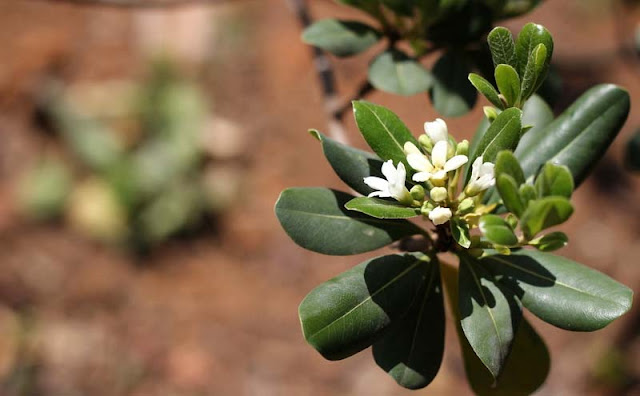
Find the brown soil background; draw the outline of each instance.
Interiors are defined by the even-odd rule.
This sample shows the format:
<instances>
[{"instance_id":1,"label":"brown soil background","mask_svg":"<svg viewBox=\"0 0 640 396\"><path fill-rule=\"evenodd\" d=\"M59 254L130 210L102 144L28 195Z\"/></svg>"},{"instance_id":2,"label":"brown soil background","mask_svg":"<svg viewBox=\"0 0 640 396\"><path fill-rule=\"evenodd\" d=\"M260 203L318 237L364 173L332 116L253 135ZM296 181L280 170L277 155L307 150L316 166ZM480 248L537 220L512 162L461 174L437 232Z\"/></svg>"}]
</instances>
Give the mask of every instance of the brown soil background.
<instances>
[{"instance_id":1,"label":"brown soil background","mask_svg":"<svg viewBox=\"0 0 640 396\"><path fill-rule=\"evenodd\" d=\"M15 185L23 165L32 162L43 141L33 120L35 95L45 74L58 69L69 82L140 76L145 55L136 42L136 21L142 13L163 13L156 10L146 11L83 6L43 1L0 0L0 313L0 374L6 395L407 395L375 365L368 350L342 362L327 362L305 344L298 326L297 306L306 293L319 283L377 253L341 258L318 255L299 248L282 232L272 211L279 192L288 186L325 186L344 188L324 159L317 143L304 132L310 127L325 128L323 105L307 47L299 42L299 25L284 0L256 0L208 7L196 6L165 11L169 14L212 12L219 22L229 17L244 19L246 40L239 49L224 35L218 38L202 85L210 95L216 112L237 122L246 132L245 194L220 222L221 233L167 243L142 260L90 241L60 225L36 225L21 218L14 207ZM573 242L560 253L604 272L637 290L640 285L640 203L640 179L621 169L624 144L640 121L636 105L640 97L640 64L632 56L620 54L618 31L630 34L639 14L614 17L607 2L549 0L531 15L507 23L515 30L529 20L545 24L554 34L557 43L555 60L565 80L563 103L568 103L593 83L610 82L625 86L632 94L632 112L626 126L594 174L575 194L576 214L564 228ZM590 373L604 352L630 330L631 314L596 333L568 333L530 317L547 342L553 357L551 374L539 395L605 395L613 391L594 382ZM435 382L417 395L469 395L455 335L449 324L445 361ZM423 122L437 116L424 96L403 98L376 92L368 100L393 108L417 135ZM367 63L367 55L334 63L341 93L353 92ZM480 105L471 115L449 121L450 130L459 138L469 138L481 114ZM328 1L311 1L314 17L357 15ZM640 374L640 345L637 340L624 348L633 376ZM354 145L364 147L350 118L346 124Z\"/></svg>"}]
</instances>

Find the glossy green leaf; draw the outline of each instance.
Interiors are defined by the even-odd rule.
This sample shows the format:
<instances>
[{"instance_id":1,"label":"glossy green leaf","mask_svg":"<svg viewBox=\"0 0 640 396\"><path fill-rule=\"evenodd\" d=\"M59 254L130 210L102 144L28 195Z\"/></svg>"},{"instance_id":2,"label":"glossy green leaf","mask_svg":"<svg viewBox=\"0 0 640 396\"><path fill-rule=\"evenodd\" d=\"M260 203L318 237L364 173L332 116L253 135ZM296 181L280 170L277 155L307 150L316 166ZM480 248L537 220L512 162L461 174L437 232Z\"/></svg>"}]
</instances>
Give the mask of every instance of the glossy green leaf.
<instances>
[{"instance_id":1,"label":"glossy green leaf","mask_svg":"<svg viewBox=\"0 0 640 396\"><path fill-rule=\"evenodd\" d=\"M383 163L375 154L357 149L341 143L327 137L316 130L309 130L312 135L321 141L323 151L325 156L333 169L342 181L354 190L363 195L367 195L374 191L373 189L364 183L363 178L371 176L384 177L381 172L381 168Z\"/></svg>"},{"instance_id":2,"label":"glossy green leaf","mask_svg":"<svg viewBox=\"0 0 640 396\"><path fill-rule=\"evenodd\" d=\"M369 82L376 88L383 91L400 95L408 96L427 91L433 84L433 78L430 72L426 69L416 60L411 58L401 51L394 49L389 49L376 57L369 67L368 76Z\"/></svg>"},{"instance_id":3,"label":"glossy green leaf","mask_svg":"<svg viewBox=\"0 0 640 396\"><path fill-rule=\"evenodd\" d=\"M357 126L365 139L374 152L383 160L387 160L392 159L394 163L403 162L408 169L410 169L406 159L403 147L405 142L409 141L417 145L417 142L407 127L398 117L398 116L388 109L365 101L353 101L354 114Z\"/></svg>"},{"instance_id":4,"label":"glossy green leaf","mask_svg":"<svg viewBox=\"0 0 640 396\"><path fill-rule=\"evenodd\" d=\"M531 201L522 216L520 224L523 232L527 238L532 238L541 231L550 227L561 224L568 220L573 213L573 207L568 199L564 197L555 196L551 196L536 200Z\"/></svg>"},{"instance_id":5,"label":"glossy green leaf","mask_svg":"<svg viewBox=\"0 0 640 396\"><path fill-rule=\"evenodd\" d=\"M459 308L462 330L473 350L495 379L499 376L504 366L512 346L513 339L522 318L522 311L521 304L513 292L496 282L490 273L480 266L478 261L468 256L461 256L459 279Z\"/></svg>"},{"instance_id":6,"label":"glossy green leaf","mask_svg":"<svg viewBox=\"0 0 640 396\"><path fill-rule=\"evenodd\" d=\"M496 158L494 173L497 178L500 175L505 174L511 176L514 180L518 186L525 182L524 174L517 159L512 151L504 150L499 152Z\"/></svg>"},{"instance_id":7,"label":"glossy green leaf","mask_svg":"<svg viewBox=\"0 0 640 396\"><path fill-rule=\"evenodd\" d=\"M463 55L453 51L448 51L437 61L433 69L434 83L430 93L431 100L435 109L444 116L453 117L464 115L472 109L477 99L477 92L467 79L470 71L465 60Z\"/></svg>"},{"instance_id":8,"label":"glossy green leaf","mask_svg":"<svg viewBox=\"0 0 640 396\"><path fill-rule=\"evenodd\" d=\"M536 248L536 249L547 252L556 250L562 248L568 244L568 239L567 235L562 232L553 232L535 239L528 243Z\"/></svg>"},{"instance_id":9,"label":"glossy green leaf","mask_svg":"<svg viewBox=\"0 0 640 396\"><path fill-rule=\"evenodd\" d=\"M422 232L418 227L404 220L382 220L348 210L343 206L354 197L348 194L324 188L291 188L282 192L275 206L275 213L287 234L299 245L309 250L330 255L348 255L361 253L377 249L404 237Z\"/></svg>"},{"instance_id":10,"label":"glossy green leaf","mask_svg":"<svg viewBox=\"0 0 640 396\"><path fill-rule=\"evenodd\" d=\"M348 210L360 212L379 219L402 219L416 217L420 215L420 208L414 208L401 205L397 202L375 198L361 197L356 197L348 202L345 206Z\"/></svg>"},{"instance_id":11,"label":"glossy green leaf","mask_svg":"<svg viewBox=\"0 0 640 396\"><path fill-rule=\"evenodd\" d=\"M372 345L392 323L400 319L409 310L426 278L429 265L420 255L407 254L382 256L365 262L318 286L308 294L299 306L299 315L305 339L325 358L331 360L339 360L350 356Z\"/></svg>"},{"instance_id":12,"label":"glossy green leaf","mask_svg":"<svg viewBox=\"0 0 640 396\"><path fill-rule=\"evenodd\" d=\"M471 245L471 239L469 227L467 223L462 219L458 217L453 217L450 222L450 226L453 239L461 246L468 249Z\"/></svg>"},{"instance_id":13,"label":"glossy green leaf","mask_svg":"<svg viewBox=\"0 0 640 396\"><path fill-rule=\"evenodd\" d=\"M496 67L501 64L505 64L517 68L517 62L515 44L513 37L510 31L503 27L496 27L488 34L487 41L489 45L492 56L493 62Z\"/></svg>"},{"instance_id":14,"label":"glossy green leaf","mask_svg":"<svg viewBox=\"0 0 640 396\"><path fill-rule=\"evenodd\" d=\"M340 57L345 57L354 55L363 52L376 43L381 38L381 33L370 26L360 22L354 21L345 21L334 19L324 19L316 22L305 29L302 35L302 40L306 43L320 48Z\"/></svg>"},{"instance_id":15,"label":"glossy green leaf","mask_svg":"<svg viewBox=\"0 0 640 396\"><path fill-rule=\"evenodd\" d=\"M546 74L548 67L546 63L547 59L547 50L544 44L538 44L531 53L527 64L525 68L524 75L522 81L522 96L523 100L528 99L540 86L546 77Z\"/></svg>"},{"instance_id":16,"label":"glossy green leaf","mask_svg":"<svg viewBox=\"0 0 640 396\"><path fill-rule=\"evenodd\" d=\"M487 98L487 100L499 109L504 109L504 105L500 99L499 94L492 84L488 81L479 75L474 73L470 73L468 77L469 80L476 89Z\"/></svg>"},{"instance_id":17,"label":"glossy green leaf","mask_svg":"<svg viewBox=\"0 0 640 396\"><path fill-rule=\"evenodd\" d=\"M528 396L534 393L545 381L550 369L550 358L547 347L542 339L524 317L516 333L511 351L506 360L501 376L496 380L475 353L464 335L459 320L458 299L457 268L449 266L442 266L442 273L453 314L456 319L456 328L461 346L466 375L473 390L478 396Z\"/></svg>"},{"instance_id":18,"label":"glossy green leaf","mask_svg":"<svg viewBox=\"0 0 640 396\"><path fill-rule=\"evenodd\" d=\"M434 258L429 275L410 310L406 315L390 328L388 332L378 341L372 345L373 355L377 364L388 373L400 385L409 389L420 389L430 384L439 370L443 358L445 327L445 316L439 270L438 260Z\"/></svg>"},{"instance_id":19,"label":"glossy green leaf","mask_svg":"<svg viewBox=\"0 0 640 396\"><path fill-rule=\"evenodd\" d=\"M532 95L526 102L523 107L522 125L530 125L534 126L521 138L520 144L524 144L527 143L529 134L545 127L554 120L554 113L547 103L538 95Z\"/></svg>"},{"instance_id":20,"label":"glossy green leaf","mask_svg":"<svg viewBox=\"0 0 640 396\"><path fill-rule=\"evenodd\" d=\"M543 164L549 161L559 165L567 165L573 176L575 185L579 186L593 167L602 156L622 127L629 113L630 101L629 94L624 90L614 85L600 85L591 89L584 94L554 121L542 129L529 131L516 150L515 155L519 160L526 177L534 175Z\"/></svg>"},{"instance_id":21,"label":"glossy green leaf","mask_svg":"<svg viewBox=\"0 0 640 396\"><path fill-rule=\"evenodd\" d=\"M631 306L633 293L630 289L607 276L597 271L565 258L548 253L522 249L507 256L488 256L481 260L495 275L501 275L506 285L518 293L524 306L541 319L553 325L564 329L576 331L594 331L602 328L628 311Z\"/></svg>"},{"instance_id":22,"label":"glossy green leaf","mask_svg":"<svg viewBox=\"0 0 640 396\"><path fill-rule=\"evenodd\" d=\"M627 143L625 151L625 166L629 169L633 171L640 171L640 130L637 130L632 137Z\"/></svg>"},{"instance_id":23,"label":"glossy green leaf","mask_svg":"<svg viewBox=\"0 0 640 396\"><path fill-rule=\"evenodd\" d=\"M498 88L501 93L510 107L516 106L520 96L521 83L517 72L511 65L499 64L495 70L495 77Z\"/></svg>"},{"instance_id":24,"label":"glossy green leaf","mask_svg":"<svg viewBox=\"0 0 640 396\"><path fill-rule=\"evenodd\" d=\"M574 189L574 185L572 176L568 168L565 166L554 165L553 163L546 163L537 176L535 180L535 186L538 196L538 197L555 196L562 196L570 199Z\"/></svg>"},{"instance_id":25,"label":"glossy green leaf","mask_svg":"<svg viewBox=\"0 0 640 396\"><path fill-rule=\"evenodd\" d=\"M514 150L518 143L520 137L522 112L516 108L509 108L498 115L495 121L489 127L470 154L467 170L477 157L482 156L484 162L495 162L498 153L503 150ZM470 172L467 172L467 180L470 176Z\"/></svg>"},{"instance_id":26,"label":"glossy green leaf","mask_svg":"<svg viewBox=\"0 0 640 396\"><path fill-rule=\"evenodd\" d=\"M496 179L496 188L507 210L515 215L519 218L524 213L526 206L522 199L516 182L513 177L507 174L499 174Z\"/></svg>"},{"instance_id":27,"label":"glossy green leaf","mask_svg":"<svg viewBox=\"0 0 640 396\"><path fill-rule=\"evenodd\" d=\"M481 217L479 223L479 228L488 241L506 247L515 245L518 243L518 239L511 227L504 219L496 215L489 214Z\"/></svg>"},{"instance_id":28,"label":"glossy green leaf","mask_svg":"<svg viewBox=\"0 0 640 396\"><path fill-rule=\"evenodd\" d=\"M517 68L519 75L524 76L525 74L530 55L539 44L543 44L546 48L546 59L544 63L548 65L552 57L554 47L553 38L547 29L541 25L533 23L528 23L523 28L519 34L516 43L516 51L518 63L518 68ZM546 70L542 73L546 74Z\"/></svg>"}]
</instances>

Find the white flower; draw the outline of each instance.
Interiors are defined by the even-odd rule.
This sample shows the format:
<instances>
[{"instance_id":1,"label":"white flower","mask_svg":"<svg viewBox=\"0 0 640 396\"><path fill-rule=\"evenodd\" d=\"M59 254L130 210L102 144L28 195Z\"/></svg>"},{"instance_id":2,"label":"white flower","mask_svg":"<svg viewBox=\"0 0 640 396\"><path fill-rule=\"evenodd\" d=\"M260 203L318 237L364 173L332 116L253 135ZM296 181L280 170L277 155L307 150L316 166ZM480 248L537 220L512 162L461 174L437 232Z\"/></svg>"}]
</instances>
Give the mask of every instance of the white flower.
<instances>
[{"instance_id":1,"label":"white flower","mask_svg":"<svg viewBox=\"0 0 640 396\"><path fill-rule=\"evenodd\" d=\"M448 141L448 129L446 124L444 120L439 118L432 122L425 122L424 127L425 132L430 138L434 145L440 141Z\"/></svg>"},{"instance_id":2,"label":"white flower","mask_svg":"<svg viewBox=\"0 0 640 396\"><path fill-rule=\"evenodd\" d=\"M422 154L422 153L418 147L414 144L411 142L407 141L404 145L404 151L406 155L415 154Z\"/></svg>"},{"instance_id":3,"label":"white flower","mask_svg":"<svg viewBox=\"0 0 640 396\"><path fill-rule=\"evenodd\" d=\"M393 161L388 159L382 166L382 172L386 179L387 180L377 177L368 177L364 178L364 183L376 190L368 195L370 197L392 197L402 203L407 204L411 204L414 200L405 185L406 175L406 170L404 165L402 162L398 163L397 170L393 165Z\"/></svg>"},{"instance_id":4,"label":"white flower","mask_svg":"<svg viewBox=\"0 0 640 396\"><path fill-rule=\"evenodd\" d=\"M494 164L489 162L483 162L482 155L474 161L472 165L472 171L470 179L465 191L468 196L474 196L483 191L495 185L494 168Z\"/></svg>"},{"instance_id":5,"label":"white flower","mask_svg":"<svg viewBox=\"0 0 640 396\"><path fill-rule=\"evenodd\" d=\"M444 207L440 207L438 206L429 212L428 218L437 226L445 223L449 221L452 216L451 209Z\"/></svg>"},{"instance_id":6,"label":"white flower","mask_svg":"<svg viewBox=\"0 0 640 396\"><path fill-rule=\"evenodd\" d=\"M440 140L435 145L432 151L431 162L426 156L420 153L412 153L407 156L407 160L410 166L419 172L413 175L413 180L417 182L423 182L429 180L433 180L437 183L443 182L447 177L447 172L453 171L459 168L463 165L468 162L468 157L464 155L457 155L447 160L449 145L448 140Z\"/></svg>"}]
</instances>

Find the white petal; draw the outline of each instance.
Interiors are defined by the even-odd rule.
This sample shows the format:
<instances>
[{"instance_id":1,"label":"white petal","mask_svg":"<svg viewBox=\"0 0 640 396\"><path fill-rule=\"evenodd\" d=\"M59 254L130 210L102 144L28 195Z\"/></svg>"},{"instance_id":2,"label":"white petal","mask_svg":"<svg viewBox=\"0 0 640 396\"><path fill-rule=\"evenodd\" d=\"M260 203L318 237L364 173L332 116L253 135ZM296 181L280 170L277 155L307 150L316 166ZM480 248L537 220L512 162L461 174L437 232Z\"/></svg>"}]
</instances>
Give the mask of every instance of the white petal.
<instances>
[{"instance_id":1,"label":"white petal","mask_svg":"<svg viewBox=\"0 0 640 396\"><path fill-rule=\"evenodd\" d=\"M480 177L487 175L493 176L494 174L494 164L489 162L485 162L481 167L479 173Z\"/></svg>"},{"instance_id":2,"label":"white petal","mask_svg":"<svg viewBox=\"0 0 640 396\"><path fill-rule=\"evenodd\" d=\"M481 190L485 190L490 187L492 187L495 183L495 178L491 175L483 175L478 179L477 184L479 185L480 189Z\"/></svg>"},{"instance_id":3,"label":"white petal","mask_svg":"<svg viewBox=\"0 0 640 396\"><path fill-rule=\"evenodd\" d=\"M391 197L391 196L388 192L376 191L369 194L368 197L379 197L384 198Z\"/></svg>"},{"instance_id":4,"label":"white petal","mask_svg":"<svg viewBox=\"0 0 640 396\"><path fill-rule=\"evenodd\" d=\"M389 186L389 182L387 180L377 177L366 177L363 182L373 189L381 191L388 191Z\"/></svg>"},{"instance_id":5,"label":"white petal","mask_svg":"<svg viewBox=\"0 0 640 396\"><path fill-rule=\"evenodd\" d=\"M448 137L448 129L446 123L441 119L439 118L432 122L425 122L424 126L425 132L430 138L434 144L440 141L446 141Z\"/></svg>"},{"instance_id":6,"label":"white petal","mask_svg":"<svg viewBox=\"0 0 640 396\"><path fill-rule=\"evenodd\" d=\"M422 154L420 150L416 145L411 142L406 142L404 145L404 151L406 155L415 154Z\"/></svg>"},{"instance_id":7,"label":"white petal","mask_svg":"<svg viewBox=\"0 0 640 396\"><path fill-rule=\"evenodd\" d=\"M443 168L447 160L448 144L449 143L445 140L441 141L438 141L433 148L432 153L432 162L435 168Z\"/></svg>"},{"instance_id":8,"label":"white petal","mask_svg":"<svg viewBox=\"0 0 640 396\"><path fill-rule=\"evenodd\" d=\"M409 154L407 157L407 161L412 168L418 171L425 172L429 172L434 169L432 165L426 156L420 153L416 154Z\"/></svg>"},{"instance_id":9,"label":"white petal","mask_svg":"<svg viewBox=\"0 0 640 396\"><path fill-rule=\"evenodd\" d=\"M413 175L412 179L417 182L424 182L428 180L432 177L432 173L428 172L420 172Z\"/></svg>"},{"instance_id":10,"label":"white petal","mask_svg":"<svg viewBox=\"0 0 640 396\"><path fill-rule=\"evenodd\" d=\"M483 162L482 156L479 157L475 159L472 165L472 171L470 179L471 182L477 180L480 176L480 169L482 165L482 160Z\"/></svg>"},{"instance_id":11,"label":"white petal","mask_svg":"<svg viewBox=\"0 0 640 396\"><path fill-rule=\"evenodd\" d=\"M450 159L445 163L444 170L447 172L455 170L459 168L468 162L468 157L464 155L457 155Z\"/></svg>"},{"instance_id":12,"label":"white petal","mask_svg":"<svg viewBox=\"0 0 640 396\"><path fill-rule=\"evenodd\" d=\"M451 210L448 208L436 207L429 213L429 217L435 225L440 225L446 223L451 218L452 214Z\"/></svg>"},{"instance_id":13,"label":"white petal","mask_svg":"<svg viewBox=\"0 0 640 396\"><path fill-rule=\"evenodd\" d=\"M395 183L398 184L402 184L404 187L406 180L406 169L404 165L401 161L398 165L396 174L396 178Z\"/></svg>"},{"instance_id":14,"label":"white petal","mask_svg":"<svg viewBox=\"0 0 640 396\"><path fill-rule=\"evenodd\" d=\"M394 182L392 181L396 179L396 170L393 164L393 160L389 160L385 162L384 162L382 166L381 170L383 174L389 182Z\"/></svg>"},{"instance_id":15,"label":"white petal","mask_svg":"<svg viewBox=\"0 0 640 396\"><path fill-rule=\"evenodd\" d=\"M431 175L431 179L440 180L445 180L447 177L447 172L444 170L439 170Z\"/></svg>"}]
</instances>

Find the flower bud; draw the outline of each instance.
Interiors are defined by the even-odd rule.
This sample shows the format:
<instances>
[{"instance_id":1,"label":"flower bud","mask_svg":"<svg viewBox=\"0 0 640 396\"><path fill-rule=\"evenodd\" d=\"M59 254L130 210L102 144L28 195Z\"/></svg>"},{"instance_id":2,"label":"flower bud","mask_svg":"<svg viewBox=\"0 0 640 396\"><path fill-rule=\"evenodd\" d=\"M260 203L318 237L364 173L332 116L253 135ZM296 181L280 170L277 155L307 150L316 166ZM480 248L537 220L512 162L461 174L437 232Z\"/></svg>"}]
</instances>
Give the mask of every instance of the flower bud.
<instances>
[{"instance_id":1,"label":"flower bud","mask_svg":"<svg viewBox=\"0 0 640 396\"><path fill-rule=\"evenodd\" d=\"M429 201L425 201L422 206L421 210L421 214L425 216L428 216L431 211L432 210L434 209L434 205L430 202Z\"/></svg>"},{"instance_id":2,"label":"flower bud","mask_svg":"<svg viewBox=\"0 0 640 396\"><path fill-rule=\"evenodd\" d=\"M442 187L435 187L431 189L430 194L431 199L436 202L441 202L446 200L448 196L448 192L446 188Z\"/></svg>"},{"instance_id":3,"label":"flower bud","mask_svg":"<svg viewBox=\"0 0 640 396\"><path fill-rule=\"evenodd\" d=\"M490 106L484 106L483 109L485 115L489 122L491 123L497 118L498 114L497 110L494 108Z\"/></svg>"},{"instance_id":4,"label":"flower bud","mask_svg":"<svg viewBox=\"0 0 640 396\"><path fill-rule=\"evenodd\" d=\"M455 155L463 155L467 156L469 151L469 144L468 140L465 139L458 144L456 150Z\"/></svg>"},{"instance_id":5,"label":"flower bud","mask_svg":"<svg viewBox=\"0 0 640 396\"><path fill-rule=\"evenodd\" d=\"M444 224L449 221L452 216L452 212L449 208L441 207L437 207L430 211L428 216L431 221L436 225L440 225Z\"/></svg>"},{"instance_id":6,"label":"flower bud","mask_svg":"<svg viewBox=\"0 0 640 396\"><path fill-rule=\"evenodd\" d=\"M420 145L424 148L426 152L430 153L432 151L433 147L433 143L431 139L425 134L421 135L418 140Z\"/></svg>"},{"instance_id":7,"label":"flower bud","mask_svg":"<svg viewBox=\"0 0 640 396\"><path fill-rule=\"evenodd\" d=\"M420 185L415 185L415 186L411 188L410 193L414 200L420 201L424 200L425 196L425 192L424 188Z\"/></svg>"},{"instance_id":8,"label":"flower bud","mask_svg":"<svg viewBox=\"0 0 640 396\"><path fill-rule=\"evenodd\" d=\"M467 214L472 212L474 208L474 200L471 198L466 198L459 203L457 214L462 215Z\"/></svg>"}]
</instances>

